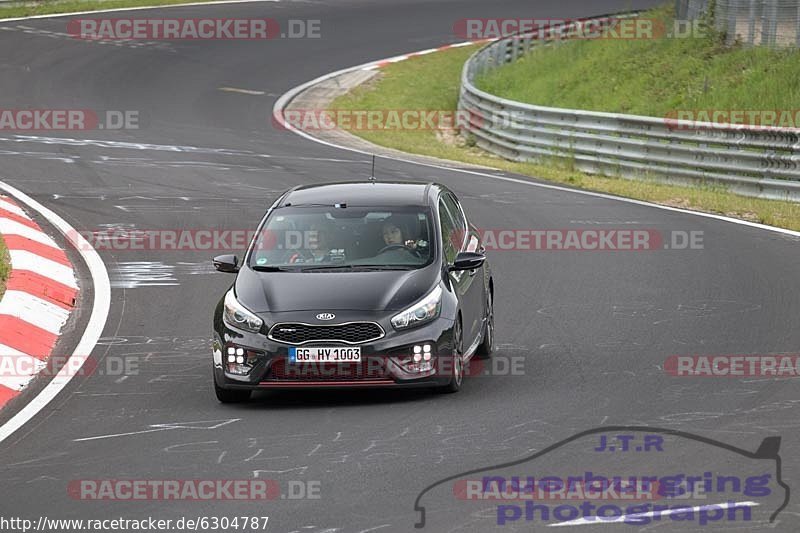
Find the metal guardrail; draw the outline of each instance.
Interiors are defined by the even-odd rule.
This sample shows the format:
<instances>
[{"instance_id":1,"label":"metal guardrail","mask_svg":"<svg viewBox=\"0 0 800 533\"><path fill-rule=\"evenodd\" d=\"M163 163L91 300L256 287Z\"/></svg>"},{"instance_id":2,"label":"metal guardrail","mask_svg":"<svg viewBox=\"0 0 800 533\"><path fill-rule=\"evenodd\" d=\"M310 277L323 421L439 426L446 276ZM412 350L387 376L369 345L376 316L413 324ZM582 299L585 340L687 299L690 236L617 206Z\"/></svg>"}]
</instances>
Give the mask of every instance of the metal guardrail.
<instances>
[{"instance_id":1,"label":"metal guardrail","mask_svg":"<svg viewBox=\"0 0 800 533\"><path fill-rule=\"evenodd\" d=\"M800 202L800 130L772 128L752 128L748 126L695 123L688 129L682 129L680 123L661 118L545 107L516 102L487 93L476 87L476 78L492 69L514 61L542 42L533 34L505 38L489 44L471 56L463 68L459 104L459 113L469 119L469 130L478 147L509 160L541 162L553 158L572 162L577 169L588 172L630 178L650 178L667 183L718 185L741 195ZM564 26L562 33L568 37L572 29Z\"/></svg>"},{"instance_id":2,"label":"metal guardrail","mask_svg":"<svg viewBox=\"0 0 800 533\"><path fill-rule=\"evenodd\" d=\"M714 22L716 29L726 34L728 44L737 41L748 44L775 47L800 46L800 2L796 0L713 0ZM691 20L701 18L712 6L712 0L676 0L676 11L678 19Z\"/></svg>"}]
</instances>

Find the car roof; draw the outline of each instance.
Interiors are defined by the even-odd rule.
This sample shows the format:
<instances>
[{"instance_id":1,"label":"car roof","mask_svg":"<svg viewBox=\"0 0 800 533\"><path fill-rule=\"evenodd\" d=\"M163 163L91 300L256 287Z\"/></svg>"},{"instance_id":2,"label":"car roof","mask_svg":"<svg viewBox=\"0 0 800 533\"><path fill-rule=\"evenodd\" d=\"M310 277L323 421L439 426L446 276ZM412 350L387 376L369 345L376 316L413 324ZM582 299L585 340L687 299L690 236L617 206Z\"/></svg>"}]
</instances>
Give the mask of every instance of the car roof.
<instances>
[{"instance_id":1,"label":"car roof","mask_svg":"<svg viewBox=\"0 0 800 533\"><path fill-rule=\"evenodd\" d=\"M299 186L286 193L280 202L280 206L322 205L346 204L350 206L429 206L431 200L429 196L433 192L437 192L444 187L434 183L414 182L347 181L331 183Z\"/></svg>"}]
</instances>

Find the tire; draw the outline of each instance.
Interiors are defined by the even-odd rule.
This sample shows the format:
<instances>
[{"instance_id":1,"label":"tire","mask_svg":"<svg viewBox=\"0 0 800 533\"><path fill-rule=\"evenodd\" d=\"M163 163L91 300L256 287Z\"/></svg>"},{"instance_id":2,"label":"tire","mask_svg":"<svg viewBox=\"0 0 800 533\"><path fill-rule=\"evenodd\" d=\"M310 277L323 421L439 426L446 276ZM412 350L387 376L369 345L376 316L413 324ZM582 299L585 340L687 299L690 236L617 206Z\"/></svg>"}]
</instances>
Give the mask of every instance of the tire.
<instances>
[{"instance_id":1,"label":"tire","mask_svg":"<svg viewBox=\"0 0 800 533\"><path fill-rule=\"evenodd\" d=\"M455 393L460 390L463 382L464 374L463 345L463 339L461 319L459 318L455 324L453 333L454 341L453 355L454 359L452 367L453 371L453 375L450 379L449 383L441 388L441 392L446 393Z\"/></svg>"},{"instance_id":2,"label":"tire","mask_svg":"<svg viewBox=\"0 0 800 533\"><path fill-rule=\"evenodd\" d=\"M490 359L494 352L494 320L493 297L492 293L490 291L487 295L487 319L485 328L483 334L483 339L476 352L476 357L479 359Z\"/></svg>"},{"instance_id":3,"label":"tire","mask_svg":"<svg viewBox=\"0 0 800 533\"><path fill-rule=\"evenodd\" d=\"M251 390L225 389L219 387L214 378L214 388L216 396L219 402L224 404L235 403L242 403L248 401L251 395Z\"/></svg>"}]
</instances>

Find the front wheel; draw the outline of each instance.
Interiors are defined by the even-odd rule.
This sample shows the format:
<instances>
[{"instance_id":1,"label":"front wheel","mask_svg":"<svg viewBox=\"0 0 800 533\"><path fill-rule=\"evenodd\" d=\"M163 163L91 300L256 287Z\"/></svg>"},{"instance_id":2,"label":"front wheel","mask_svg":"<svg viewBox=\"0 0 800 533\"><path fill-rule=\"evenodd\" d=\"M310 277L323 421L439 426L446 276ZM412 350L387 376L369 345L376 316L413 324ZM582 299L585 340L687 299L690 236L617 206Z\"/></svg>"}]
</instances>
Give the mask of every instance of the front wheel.
<instances>
[{"instance_id":1,"label":"front wheel","mask_svg":"<svg viewBox=\"0 0 800 533\"><path fill-rule=\"evenodd\" d=\"M487 295L487 314L482 343L481 343L476 352L476 357L479 359L489 359L492 355L494 351L494 322L493 299L492 293L490 291Z\"/></svg>"},{"instance_id":2,"label":"front wheel","mask_svg":"<svg viewBox=\"0 0 800 533\"><path fill-rule=\"evenodd\" d=\"M442 387L441 391L445 393L455 393L459 391L463 382L464 372L463 340L461 323L460 317L454 325L453 334L453 348L452 375L448 384Z\"/></svg>"}]
</instances>

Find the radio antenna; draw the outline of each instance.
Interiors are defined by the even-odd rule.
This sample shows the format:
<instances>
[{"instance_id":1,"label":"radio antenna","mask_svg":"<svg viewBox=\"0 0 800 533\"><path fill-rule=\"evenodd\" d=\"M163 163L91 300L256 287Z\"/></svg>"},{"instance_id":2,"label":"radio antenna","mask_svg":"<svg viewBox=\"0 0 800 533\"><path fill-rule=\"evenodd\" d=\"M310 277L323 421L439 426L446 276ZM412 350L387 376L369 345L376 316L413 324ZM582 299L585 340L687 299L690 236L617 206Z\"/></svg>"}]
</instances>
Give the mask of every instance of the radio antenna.
<instances>
[{"instance_id":1,"label":"radio antenna","mask_svg":"<svg viewBox=\"0 0 800 533\"><path fill-rule=\"evenodd\" d=\"M373 153L372 158L372 167L371 174L369 178L369 181L374 182L377 180L375 176L375 156Z\"/></svg>"}]
</instances>

